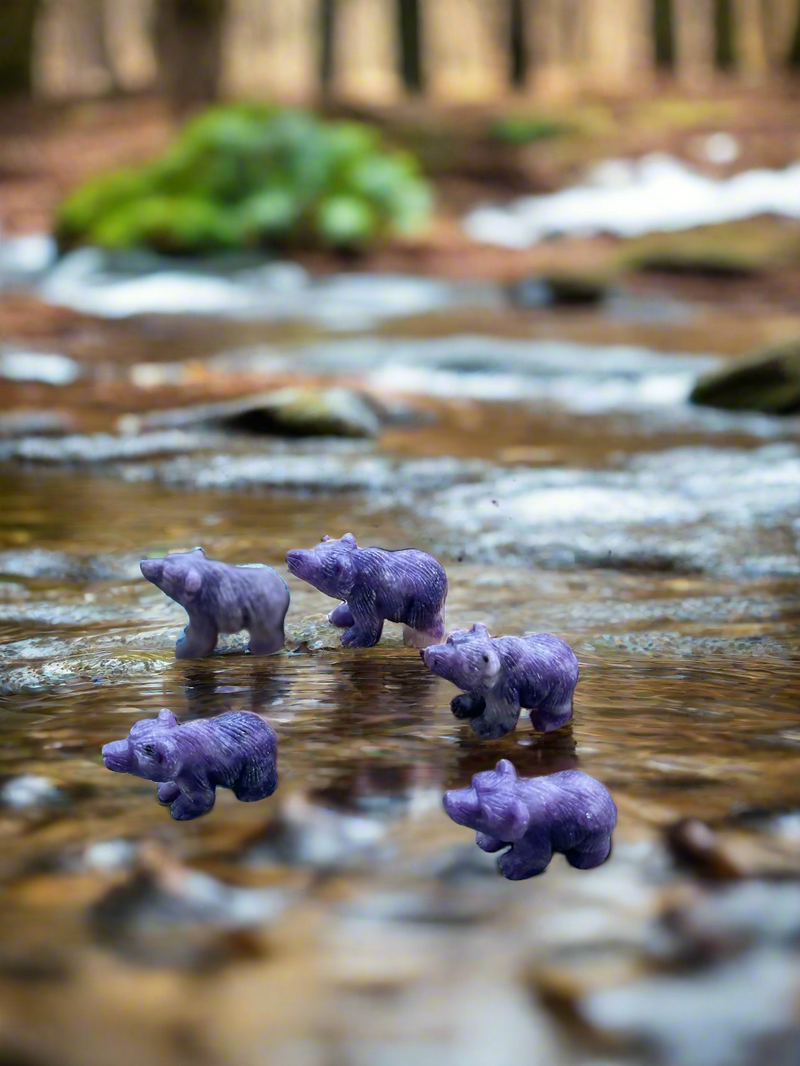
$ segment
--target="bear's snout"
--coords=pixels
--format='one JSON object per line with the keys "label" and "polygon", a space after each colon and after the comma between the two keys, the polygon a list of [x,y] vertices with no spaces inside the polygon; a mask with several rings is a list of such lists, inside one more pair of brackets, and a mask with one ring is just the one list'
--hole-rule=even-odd
{"label": "bear's snout", "polygon": [[108,742],[102,749],[102,758],[105,767],[110,770],[123,773],[127,772],[130,762],[128,744],[127,740]]}
{"label": "bear's snout", "polygon": [[163,571],[163,560],[157,559],[145,559],[140,562],[140,569],[144,577],[149,581],[156,584],[160,579]]}
{"label": "bear's snout", "polygon": [[432,671],[435,671],[437,664],[441,662],[442,657],[440,651],[441,645],[433,645],[420,650],[420,655],[427,668]]}
{"label": "bear's snout", "polygon": [[475,789],[448,790],[443,797],[443,806],[449,817],[458,824],[467,825],[480,813],[480,802]]}
{"label": "bear's snout", "polygon": [[286,555],[286,562],[290,573],[298,577],[302,577],[305,569],[304,565],[305,561],[306,552],[299,550],[291,550]]}

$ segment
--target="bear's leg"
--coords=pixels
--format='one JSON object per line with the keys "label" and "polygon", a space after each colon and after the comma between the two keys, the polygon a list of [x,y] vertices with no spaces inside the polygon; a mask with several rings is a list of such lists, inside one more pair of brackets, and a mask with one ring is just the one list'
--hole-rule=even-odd
{"label": "bear's leg", "polygon": [[552,855],[552,846],[548,836],[543,833],[535,832],[524,836],[521,840],[514,842],[510,850],[498,860],[498,866],[505,877],[512,880],[521,880],[534,876],[543,872],[551,861]]}
{"label": "bear's leg", "polygon": [[445,614],[442,608],[417,628],[413,628],[409,626],[404,626],[403,634],[404,644],[408,647],[423,648],[441,643],[444,637],[445,625]]}
{"label": "bear's leg", "polygon": [[530,718],[533,728],[541,732],[549,732],[557,729],[564,725],[571,719],[573,712],[573,699],[572,692],[566,694],[560,689],[552,693],[536,707],[530,710]]}
{"label": "bear's leg", "polygon": [[442,642],[440,637],[436,637],[433,633],[423,630],[416,630],[404,624],[403,629],[403,641],[405,646],[418,649],[423,649]]}
{"label": "bear's leg", "polygon": [[213,807],[215,802],[215,788],[195,788],[190,794],[182,793],[174,801],[171,806],[171,816],[177,820],[189,820],[208,813]]}
{"label": "bear's leg", "polygon": [[362,611],[353,610],[354,625],[342,635],[342,645],[346,647],[370,647],[376,645],[380,640],[383,628],[384,620]]}
{"label": "bear's leg", "polygon": [[192,620],[185,630],[182,638],[176,643],[175,654],[177,659],[193,659],[200,658],[210,655],[216,646],[218,635],[217,629],[211,622]]}
{"label": "bear's leg", "polygon": [[463,719],[472,719],[480,715],[484,712],[486,705],[485,699],[481,694],[468,693],[462,693],[452,699],[450,703],[451,711],[456,718]]}
{"label": "bear's leg", "polygon": [[600,865],[608,858],[611,848],[611,839],[610,834],[602,833],[593,834],[578,846],[564,853],[570,865],[579,869],[590,869]]}
{"label": "bear's leg", "polygon": [[342,603],[327,615],[327,619],[331,624],[339,628],[350,629],[354,624],[354,620],[353,615],[349,607],[346,603]]}
{"label": "bear's leg", "polygon": [[243,802],[256,802],[267,798],[273,794],[277,787],[277,773],[273,773],[266,779],[256,784],[248,784],[240,782],[234,786],[232,790],[237,799]]}
{"label": "bear's leg", "polygon": [[249,633],[249,652],[254,655],[267,655],[275,653],[283,647],[285,640],[283,627],[275,628],[258,628],[251,626]]}
{"label": "bear's leg", "polygon": [[484,833],[476,832],[476,844],[482,850],[488,853],[493,853],[498,851],[507,846],[508,842],[503,841]]}
{"label": "bear's leg", "polygon": [[488,693],[485,698],[486,705],[483,713],[471,719],[470,725],[473,731],[479,738],[487,740],[500,738],[515,728],[520,712],[520,706],[518,700],[510,696],[501,696],[500,694]]}
{"label": "bear's leg", "polygon": [[180,794],[180,788],[173,782],[165,782],[157,785],[157,796],[158,802],[164,805],[170,805]]}

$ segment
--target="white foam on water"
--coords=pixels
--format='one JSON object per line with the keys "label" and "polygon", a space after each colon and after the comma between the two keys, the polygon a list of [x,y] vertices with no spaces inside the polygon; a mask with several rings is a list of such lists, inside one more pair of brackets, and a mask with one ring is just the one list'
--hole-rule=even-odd
{"label": "white foam on water", "polygon": [[150,314],[173,315],[205,315],[254,320],[311,320],[335,331],[366,329],[386,319],[423,313],[464,303],[467,298],[481,306],[497,303],[499,297],[494,289],[450,283],[431,278],[396,275],[345,274],[315,280],[298,264],[275,262],[240,270],[214,271],[211,264],[179,265],[151,255],[145,259],[135,254],[111,256],[96,248],[84,248],[68,254],[41,279],[38,292],[48,302],[101,317],[118,318]]}
{"label": "white foam on water", "polygon": [[781,170],[756,169],[725,178],[710,177],[666,154],[651,154],[637,161],[608,160],[590,172],[585,183],[550,194],[520,198],[505,206],[481,206],[469,213],[464,222],[466,232],[475,241],[511,248],[525,248],[554,235],[589,236],[603,233],[630,238],[657,231],[676,231],[704,225],[725,223],[766,214],[798,219],[800,215],[800,162]]}
{"label": "white foam on water", "polygon": [[59,353],[46,353],[8,350],[4,352],[0,351],[0,378],[20,382],[42,383],[57,386],[70,384],[77,380],[81,372],[80,365],[72,359]]}

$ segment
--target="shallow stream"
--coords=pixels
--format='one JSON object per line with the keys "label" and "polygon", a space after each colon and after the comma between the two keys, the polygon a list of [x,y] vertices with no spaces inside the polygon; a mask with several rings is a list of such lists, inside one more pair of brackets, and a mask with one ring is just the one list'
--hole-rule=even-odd
{"label": "shallow stream", "polygon": [[[414,340],[359,334],[277,344],[269,330],[216,362],[242,369],[268,358],[319,378],[358,380],[403,410],[376,440],[282,440],[191,428],[152,428],[134,436],[21,437],[0,441],[0,780],[0,875],[9,925],[0,948],[0,1015],[8,1045],[38,1063],[137,1061],[307,1063],[507,1063],[617,1061],[599,1032],[622,1038],[626,1062],[732,1063],[726,1014],[759,983],[768,1009],[738,1018],[746,1041],[782,1039],[800,996],[800,966],[780,936],[744,955],[711,957],[704,972],[675,977],[662,939],[663,893],[684,886],[691,916],[704,899],[694,880],[682,881],[661,841],[661,829],[682,816],[698,817],[723,830],[745,825],[755,840],[790,832],[800,801],[800,447],[797,421],[697,412],[684,402],[691,383],[715,358],[469,335],[453,310],[451,336]],[[390,624],[377,650],[344,651],[324,617],[332,602],[285,574],[284,552],[349,530],[364,544],[427,549],[442,560],[449,574],[448,627],[484,621],[494,633],[550,631],[573,644],[581,669],[573,723],[542,741],[525,717],[507,738],[483,744],[448,710],[454,688],[429,674]],[[621,812],[612,858],[598,871],[573,871],[558,857],[543,877],[511,885],[441,809],[441,796],[505,756],[527,777],[577,767],[609,786]],[[99,749],[166,705],[182,720],[240,708],[266,714],[280,736],[280,786],[274,798],[248,806],[222,789],[209,816],[178,824],[155,801],[153,784],[104,770]],[[286,575],[292,594],[286,651],[267,659],[250,658],[235,637],[206,662],[176,663],[172,647],[185,622],[184,612],[139,576],[138,560],[198,545],[226,562],[266,562]],[[226,897],[217,880],[198,888],[180,863],[190,863],[246,894]],[[781,910],[766,884],[742,915]],[[163,345],[156,356],[143,327],[138,363],[164,363]],[[29,1031],[39,1009],[53,1020],[47,1036]],[[797,899],[785,907],[799,927]]]}

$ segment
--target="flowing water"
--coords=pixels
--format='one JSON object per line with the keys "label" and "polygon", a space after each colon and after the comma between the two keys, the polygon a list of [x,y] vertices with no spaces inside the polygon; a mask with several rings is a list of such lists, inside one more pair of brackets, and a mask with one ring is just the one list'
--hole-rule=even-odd
{"label": "flowing water", "polygon": [[[682,880],[661,843],[660,828],[685,815],[725,828],[756,827],[752,840],[791,835],[800,801],[800,519],[800,452],[796,422],[692,410],[684,401],[691,381],[715,359],[466,335],[454,314],[452,335],[411,341],[364,334],[278,346],[284,368],[362,382],[379,395],[401,392],[425,417],[396,419],[376,441],[284,440],[157,427],[135,437],[83,436],[0,441],[0,692],[0,868],[6,925],[0,946],[0,1027],[9,1048],[36,1063],[155,1062],[407,1063],[606,1062],[745,1062],[730,1045],[769,1039],[779,1062],[794,1061],[795,1043],[781,1044],[799,999],[800,971],[792,948],[760,928],[751,952],[723,952],[684,974],[672,958],[697,950],[694,926],[665,948],[665,892],[691,889],[688,926],[706,901],[693,879]],[[348,530],[363,544],[422,547],[441,559],[449,575],[448,627],[484,621],[494,633],[553,631],[571,643],[581,663],[573,723],[542,740],[523,715],[514,733],[485,744],[448,710],[454,688],[428,673],[391,624],[376,650],[344,650],[324,617],[332,602],[285,574],[284,552]],[[510,884],[441,809],[441,796],[503,757],[527,777],[576,767],[603,782],[618,801],[620,822],[611,859],[596,871],[571,871],[558,856],[544,877]],[[166,705],[182,720],[242,709],[266,714],[280,737],[280,789],[270,800],[245,805],[221,789],[212,813],[191,823],[173,822],[147,782],[104,770],[100,748]],[[172,649],[186,616],[138,573],[138,559],[196,546],[227,562],[266,562],[286,575],[292,594],[286,650],[269,658],[251,659],[233,637],[208,661],[176,663]],[[277,356],[266,328],[262,341],[225,357],[239,371]],[[797,901],[764,895],[742,905],[744,915],[788,911],[798,924]],[[139,362],[162,362],[142,329]],[[183,863],[214,877],[195,884]]]}

